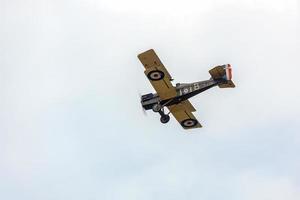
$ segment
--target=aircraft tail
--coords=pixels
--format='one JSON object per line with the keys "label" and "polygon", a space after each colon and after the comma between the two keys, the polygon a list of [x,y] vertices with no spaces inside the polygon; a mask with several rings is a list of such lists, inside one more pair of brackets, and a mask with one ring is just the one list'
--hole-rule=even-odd
{"label": "aircraft tail", "polygon": [[235,86],[232,80],[232,68],[230,64],[226,64],[226,65],[219,66],[212,68],[214,69],[209,70],[210,76],[211,74],[212,79],[217,80],[222,80],[222,82],[217,85],[221,88],[234,88]]}

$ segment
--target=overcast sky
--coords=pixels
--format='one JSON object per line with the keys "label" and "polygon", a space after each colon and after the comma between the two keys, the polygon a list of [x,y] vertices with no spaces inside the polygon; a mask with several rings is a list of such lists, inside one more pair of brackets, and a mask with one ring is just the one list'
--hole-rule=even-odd
{"label": "overcast sky", "polygon": [[[300,200],[300,195],[300,91],[299,87],[300,61],[300,0],[294,0],[163,0],[0,0],[0,198],[7,200],[100,200],[200,200]],[[197,110],[195,115],[204,127],[196,130],[184,131],[172,116],[169,124],[161,125],[158,115],[149,111],[147,116],[143,115],[138,94],[155,92],[143,73],[143,68],[136,55],[151,48],[155,50],[174,79],[174,83],[210,79],[208,70],[217,65],[230,63],[233,67],[233,78],[237,87],[233,89],[214,88],[190,99]]]}

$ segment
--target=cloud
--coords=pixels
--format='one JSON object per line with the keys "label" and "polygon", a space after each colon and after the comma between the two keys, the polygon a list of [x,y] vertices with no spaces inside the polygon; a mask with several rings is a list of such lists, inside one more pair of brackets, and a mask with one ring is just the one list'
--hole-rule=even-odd
{"label": "cloud", "polygon": [[288,177],[271,177],[265,176],[260,173],[249,171],[241,174],[238,181],[240,185],[239,190],[242,199],[248,200],[252,199],[263,200],[282,200],[280,199],[294,200],[298,199],[300,195],[300,191],[299,186]]}
{"label": "cloud", "polygon": [[[2,194],[9,199],[120,199],[278,199],[295,200],[299,195],[299,155],[298,117],[300,113],[298,81],[299,70],[298,63],[300,26],[298,1],[249,1],[150,1],[68,1],[1,1],[0,12],[1,35],[0,95],[0,169]],[[168,125],[159,124],[159,116],[149,111],[147,118],[142,115],[137,92],[146,93],[154,91],[143,73],[143,68],[135,55],[150,48],[154,48],[177,83],[209,79],[208,70],[216,64],[232,63],[236,88],[232,90],[221,90],[217,87],[191,99],[197,110],[195,114],[204,126],[201,130],[184,131],[173,118]]]}

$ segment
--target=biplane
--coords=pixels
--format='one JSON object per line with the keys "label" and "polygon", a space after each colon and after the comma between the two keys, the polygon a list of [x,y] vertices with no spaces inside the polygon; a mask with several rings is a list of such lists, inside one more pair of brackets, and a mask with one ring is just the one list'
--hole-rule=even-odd
{"label": "biplane", "polygon": [[[169,122],[170,118],[169,114],[171,113],[184,129],[200,128],[202,126],[193,114],[196,110],[188,99],[198,94],[215,86],[222,88],[234,88],[235,86],[232,80],[232,69],[230,64],[217,66],[208,71],[212,77],[208,80],[190,83],[177,83],[174,87],[172,84],[173,79],[152,48],[149,50],[138,55],[138,58],[145,68],[144,73],[157,93],[153,94],[153,93],[146,94],[141,96],[141,103],[144,110],[152,110],[155,112],[160,114],[160,120],[163,124]],[[169,111],[166,115],[164,108],[168,108]]]}

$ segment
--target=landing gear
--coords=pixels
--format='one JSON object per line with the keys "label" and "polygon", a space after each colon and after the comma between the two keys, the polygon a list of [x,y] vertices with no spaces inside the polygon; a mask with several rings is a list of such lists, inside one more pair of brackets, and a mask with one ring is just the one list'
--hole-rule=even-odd
{"label": "landing gear", "polygon": [[162,110],[162,106],[159,104],[154,104],[152,108],[152,109],[154,112],[158,112]]}
{"label": "landing gear", "polygon": [[164,115],[166,114],[162,115],[160,119],[161,123],[165,123],[164,124],[169,122],[170,118],[170,116],[168,115]]}
{"label": "landing gear", "polygon": [[164,109],[162,106],[161,110],[158,111],[158,113],[159,113],[161,117],[160,118],[161,123],[165,124],[169,122],[170,118],[169,113],[167,114],[164,113]]}
{"label": "landing gear", "polygon": [[170,118],[169,113],[167,114],[164,113],[164,106],[160,105],[162,104],[156,103],[158,104],[154,104],[152,108],[153,111],[160,114],[161,117],[160,118],[161,123],[163,123],[164,124],[169,122]]}

